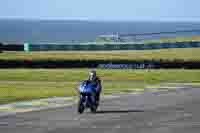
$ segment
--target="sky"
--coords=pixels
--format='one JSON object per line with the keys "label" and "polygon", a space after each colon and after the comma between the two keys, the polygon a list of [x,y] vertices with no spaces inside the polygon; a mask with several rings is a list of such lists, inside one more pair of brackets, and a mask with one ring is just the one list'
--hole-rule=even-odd
{"label": "sky", "polygon": [[200,21],[200,10],[199,6],[200,4],[200,0],[1,0],[0,3],[1,6],[0,11],[0,18],[8,18],[31,19],[43,19],[76,20],[90,20],[111,21],[138,21],[142,20],[155,21]]}

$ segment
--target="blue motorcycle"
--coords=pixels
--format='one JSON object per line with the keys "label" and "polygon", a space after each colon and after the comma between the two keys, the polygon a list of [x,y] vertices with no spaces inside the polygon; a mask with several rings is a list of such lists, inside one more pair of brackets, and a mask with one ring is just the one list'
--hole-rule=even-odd
{"label": "blue motorcycle", "polygon": [[96,89],[94,84],[91,84],[93,83],[87,80],[82,82],[81,83],[79,87],[80,96],[78,104],[78,113],[80,113],[80,114],[84,112],[85,109],[90,108],[91,112],[94,113],[96,112],[98,105],[96,104],[96,100],[95,96],[96,92],[95,88]]}

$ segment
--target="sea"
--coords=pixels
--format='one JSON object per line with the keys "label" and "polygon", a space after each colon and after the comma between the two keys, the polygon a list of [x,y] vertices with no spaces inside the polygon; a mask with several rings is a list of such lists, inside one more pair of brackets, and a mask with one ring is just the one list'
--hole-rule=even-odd
{"label": "sea", "polygon": [[[155,39],[161,37],[183,36],[200,35],[200,22],[177,22],[143,21],[131,21],[127,22],[123,21],[92,21],[70,20],[24,20],[16,19],[18,20],[12,19],[0,19],[0,42],[13,43],[36,43],[34,44],[41,43],[54,43],[87,42],[94,42],[99,35],[123,34],[141,34],[146,33],[173,32],[177,33],[162,34],[156,35],[144,35],[141,39]],[[175,32],[177,31],[191,31],[189,32]]]}

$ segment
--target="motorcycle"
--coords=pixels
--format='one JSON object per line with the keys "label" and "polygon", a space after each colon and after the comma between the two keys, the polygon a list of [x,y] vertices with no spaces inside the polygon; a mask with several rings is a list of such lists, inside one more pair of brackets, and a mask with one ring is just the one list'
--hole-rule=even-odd
{"label": "motorcycle", "polygon": [[79,89],[80,95],[78,105],[78,113],[82,114],[83,113],[85,109],[90,108],[91,112],[94,113],[95,113],[98,107],[97,103],[96,105],[95,91],[96,93],[95,86],[89,81],[88,80],[81,82],[81,83],[79,87]]}

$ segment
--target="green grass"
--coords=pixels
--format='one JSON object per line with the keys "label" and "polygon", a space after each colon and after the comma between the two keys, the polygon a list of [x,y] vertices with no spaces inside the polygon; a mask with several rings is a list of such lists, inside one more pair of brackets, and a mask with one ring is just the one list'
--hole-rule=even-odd
{"label": "green grass", "polygon": [[[12,82],[14,83],[8,82],[10,83],[2,82],[1,81],[0,88],[2,90],[0,96],[0,104],[16,101],[30,100],[33,99],[44,98],[56,96],[73,96],[77,95],[77,94],[74,88],[78,85],[77,84],[76,82],[70,82],[72,83],[66,82],[59,82],[55,83],[45,82],[23,82],[25,83],[19,82]],[[102,87],[106,89],[102,92],[105,94],[117,93],[122,92],[129,90],[134,89],[137,87],[137,89],[143,89],[144,87],[144,85],[135,83],[136,84],[130,83],[126,83],[128,84],[123,83],[111,82],[105,82]],[[124,88],[122,90],[122,87],[126,87]]]}
{"label": "green grass", "polygon": [[[175,69],[165,70],[167,69],[153,70],[142,70],[124,69],[118,70],[120,69],[97,69],[97,71],[99,75],[103,81],[142,81],[151,82],[172,81],[179,82],[190,81],[190,82],[194,81],[194,80],[200,78],[200,70],[193,70]],[[3,81],[26,81],[26,82],[30,81],[47,82],[78,82],[85,79],[88,75],[88,73],[89,69],[0,69],[0,82]]]}
{"label": "green grass", "polygon": [[171,49],[151,50],[143,50],[139,51],[135,50],[125,51],[100,51],[96,52],[92,51],[91,52],[87,51],[75,51],[55,52],[32,52],[28,53],[22,52],[4,52],[0,54],[0,59],[9,60],[59,60],[106,60],[110,59],[115,60],[121,59],[122,60],[160,60],[160,59],[167,60],[173,60],[177,59],[182,60],[187,60],[185,61],[192,60],[199,61],[200,59],[200,48],[180,48],[178,49]]}
{"label": "green grass", "polygon": [[[0,104],[7,103],[15,101],[30,100],[30,99],[45,98],[55,96],[72,96],[76,95],[75,87],[77,86],[80,81],[86,79],[88,74],[88,69],[0,69],[0,91],[1,89],[0,98]],[[200,83],[200,70],[185,70],[181,69],[167,70],[111,70],[105,70],[97,69],[97,73],[101,78],[103,82],[103,93],[106,94],[116,93],[123,92],[127,92],[130,90],[140,89],[144,89],[148,85],[157,84],[165,82],[186,83]]]}

